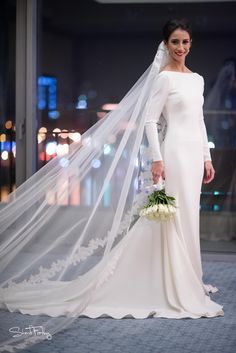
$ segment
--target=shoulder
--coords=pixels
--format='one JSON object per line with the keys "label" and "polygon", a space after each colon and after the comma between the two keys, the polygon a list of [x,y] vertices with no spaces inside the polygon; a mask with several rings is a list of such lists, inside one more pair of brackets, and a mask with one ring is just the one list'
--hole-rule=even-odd
{"label": "shoulder", "polygon": [[198,82],[201,91],[202,93],[204,92],[204,88],[205,84],[204,81],[204,77],[200,74],[196,72],[195,71],[195,75],[193,75],[197,78],[196,79],[199,83]]}
{"label": "shoulder", "polygon": [[162,86],[163,88],[168,89],[170,88],[171,82],[171,78],[167,71],[160,71],[157,76],[156,82]]}
{"label": "shoulder", "polygon": [[160,71],[158,74],[158,78],[162,80],[163,81],[169,81],[171,76],[170,77],[169,71]]}
{"label": "shoulder", "polygon": [[204,78],[201,74],[197,73],[196,74],[201,82],[202,82],[203,87],[204,85]]}
{"label": "shoulder", "polygon": [[198,74],[200,78],[203,82],[204,84],[204,77],[202,75]]}

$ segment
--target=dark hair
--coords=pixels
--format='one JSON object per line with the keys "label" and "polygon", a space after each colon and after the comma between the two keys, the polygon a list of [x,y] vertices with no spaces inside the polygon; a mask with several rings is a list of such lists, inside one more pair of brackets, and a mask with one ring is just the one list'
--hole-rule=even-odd
{"label": "dark hair", "polygon": [[171,19],[164,25],[163,30],[163,38],[165,42],[168,42],[170,36],[176,29],[180,29],[188,32],[191,40],[192,38],[192,29],[190,24],[188,20],[184,18],[180,18],[182,19]]}

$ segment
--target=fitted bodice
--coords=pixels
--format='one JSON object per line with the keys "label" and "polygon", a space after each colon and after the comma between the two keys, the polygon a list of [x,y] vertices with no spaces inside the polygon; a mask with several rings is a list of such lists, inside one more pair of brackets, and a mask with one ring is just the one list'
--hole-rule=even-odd
{"label": "fitted bodice", "polygon": [[162,112],[168,124],[167,137],[184,140],[201,140],[202,138],[199,121],[199,117],[202,110],[203,101],[202,76],[196,73],[185,73],[168,71],[160,72],[160,75],[168,75],[170,80],[169,92]]}
{"label": "fitted bodice", "polygon": [[173,141],[177,144],[181,141],[199,141],[202,145],[204,157],[205,160],[211,160],[205,125],[203,118],[203,105],[204,99],[203,95],[204,83],[203,77],[197,73],[185,73],[170,71],[161,71],[158,75],[149,98],[145,126],[148,139],[152,154],[153,160],[162,160],[156,125],[161,115],[163,115],[167,123],[167,130],[165,139]]}

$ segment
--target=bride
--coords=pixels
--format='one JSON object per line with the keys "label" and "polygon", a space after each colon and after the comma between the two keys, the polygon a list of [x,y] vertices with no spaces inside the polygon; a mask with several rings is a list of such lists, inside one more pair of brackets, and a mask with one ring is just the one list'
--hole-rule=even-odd
{"label": "bride", "polygon": [[[203,284],[199,234],[199,208],[201,184],[210,182],[214,177],[203,114],[203,99],[204,81],[202,76],[186,67],[185,60],[191,48],[192,36],[190,25],[184,20],[173,19],[167,22],[163,29],[163,37],[153,62],[118,105],[117,109],[109,113],[84,134],[80,142],[71,144],[68,155],[55,158],[11,194],[7,203],[1,210],[1,231],[0,264],[2,269],[0,295],[1,309],[28,315],[31,325],[30,334],[15,332],[4,345],[4,349],[23,348],[68,327],[76,318],[85,316],[95,318],[102,315],[118,319],[128,316],[135,318],[194,318],[224,316],[223,307],[210,299],[210,293],[219,290],[211,284]],[[147,189],[164,179],[166,193],[175,197],[178,208],[175,217],[165,222],[151,221],[138,216],[138,212],[146,197]],[[79,205],[64,206],[78,191],[80,196]]]}

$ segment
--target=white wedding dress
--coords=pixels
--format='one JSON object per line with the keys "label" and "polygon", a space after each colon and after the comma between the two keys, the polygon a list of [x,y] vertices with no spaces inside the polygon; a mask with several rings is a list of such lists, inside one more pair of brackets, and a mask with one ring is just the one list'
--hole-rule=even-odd
{"label": "white wedding dress", "polygon": [[[218,290],[214,286],[203,284],[199,232],[199,210],[200,194],[204,170],[204,160],[211,160],[203,116],[203,90],[204,84],[203,77],[196,73],[188,73],[161,71],[155,83],[146,122],[146,131],[153,160],[164,159],[165,169],[165,183],[166,193],[175,197],[178,208],[175,217],[167,222],[160,223],[143,218],[139,218],[127,235],[110,252],[105,271],[99,273],[101,285],[97,287],[95,294],[89,304],[80,315],[94,318],[105,315],[118,319],[127,316],[138,318],[145,318],[150,316],[180,319],[187,317],[192,318],[224,316],[223,307],[210,299],[209,293]],[[9,291],[2,299],[3,307],[7,307],[11,311],[19,311],[30,315],[44,314],[54,317],[62,315],[69,315],[78,305],[81,284],[79,278],[72,281],[65,291],[66,284],[61,282],[45,285],[39,284],[40,295],[37,295],[37,285],[32,288],[24,288],[20,291]],[[164,141],[159,145],[156,124],[162,112],[167,122],[167,131]]]}

